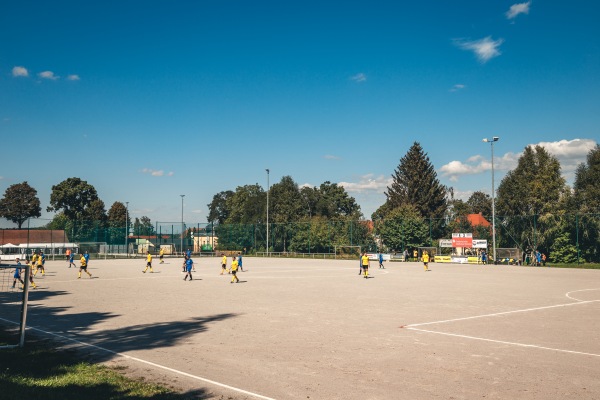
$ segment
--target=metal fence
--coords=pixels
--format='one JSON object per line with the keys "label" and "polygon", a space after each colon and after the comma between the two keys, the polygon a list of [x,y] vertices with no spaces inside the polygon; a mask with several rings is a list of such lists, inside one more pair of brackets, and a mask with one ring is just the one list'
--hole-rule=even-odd
{"label": "metal fence", "polygon": [[[370,252],[382,251],[399,253],[425,246],[437,246],[438,239],[450,238],[453,232],[473,232],[473,239],[486,239],[491,249],[492,236],[491,227],[465,225],[464,221],[428,218],[399,220],[362,221],[350,220],[327,220],[320,218],[308,220],[283,224],[274,223],[269,225],[269,238],[266,224],[221,224],[166,222],[156,222],[152,228],[137,229],[121,226],[108,226],[97,221],[77,221],[65,223],[58,235],[51,229],[48,237],[50,242],[75,243],[105,243],[112,251],[135,252],[135,247],[145,240],[154,244],[156,250],[160,245],[172,245],[177,252],[190,248],[197,252],[210,252],[222,250],[242,251],[249,255],[267,251],[277,253],[333,254],[336,246],[353,245]],[[600,214],[548,214],[520,216],[496,216],[496,240],[498,248],[517,248],[526,253],[538,250],[546,254],[551,262],[569,263],[600,262]],[[27,223],[26,230],[46,230],[50,221],[35,219]],[[14,229],[2,229],[0,233],[2,244],[8,243],[6,239]],[[492,217],[483,216],[490,222]]]}

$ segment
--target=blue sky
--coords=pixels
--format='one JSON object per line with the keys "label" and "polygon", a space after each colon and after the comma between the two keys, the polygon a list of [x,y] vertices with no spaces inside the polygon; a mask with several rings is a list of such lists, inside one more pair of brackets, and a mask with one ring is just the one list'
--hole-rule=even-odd
{"label": "blue sky", "polygon": [[318,185],[326,180],[343,184],[358,201],[366,218],[385,201],[384,191],[396,166],[414,141],[420,141],[443,182],[465,199],[475,190],[491,191],[490,146],[480,141],[485,137],[500,136],[495,146],[496,183],[513,167],[525,145],[541,143],[561,160],[565,176],[572,182],[573,170],[600,138],[600,3],[585,1],[441,1],[381,2],[112,1],[5,2],[0,8],[0,133],[4,144],[0,172],[0,194],[13,184],[28,181],[39,193],[45,216],[52,185],[77,176],[93,184],[108,209],[114,201],[128,201],[132,217],[148,216],[154,221],[180,221],[181,194],[185,194],[183,215],[187,223],[206,222],[207,206],[215,193],[247,184],[267,184],[265,168],[269,168],[271,184],[288,174],[300,184]]}

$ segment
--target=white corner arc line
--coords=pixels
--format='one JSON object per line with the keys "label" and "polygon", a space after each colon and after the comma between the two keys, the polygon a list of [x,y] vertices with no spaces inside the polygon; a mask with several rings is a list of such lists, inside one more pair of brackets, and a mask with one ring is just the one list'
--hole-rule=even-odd
{"label": "white corner arc line", "polygon": [[509,311],[496,313],[473,316],[446,320],[421,323],[405,325],[404,328],[409,328],[419,326],[438,324],[459,321],[482,318],[519,313],[562,307],[566,307],[570,306],[579,305],[596,302],[600,301],[600,300],[591,300],[587,301],[581,301],[570,303],[556,305],[539,307],[526,309]]}
{"label": "white corner arc line", "polygon": [[[90,347],[112,354],[131,360],[135,361],[174,373],[207,383],[234,391],[240,393],[256,398],[264,400],[275,400],[275,399],[251,392],[225,384],[191,374],[142,359],[117,352],[92,344],[83,342],[79,340],[55,333],[37,328],[29,326],[26,328],[37,331],[42,333],[79,344],[83,346]],[[15,322],[0,317],[0,320],[15,324]]]}
{"label": "white corner arc line", "polygon": [[456,337],[489,342],[508,345],[545,350],[560,352],[579,355],[591,356],[596,357],[600,357],[600,354],[591,353],[568,350],[547,347],[521,343],[504,341],[478,337],[435,331],[428,330],[409,327],[406,327],[406,329],[422,332],[441,335]]}
{"label": "white corner arc line", "polygon": [[567,298],[578,301],[584,301],[570,296],[571,293],[574,293],[588,291],[600,291],[600,288],[594,288],[592,289],[584,289],[567,292],[565,295]]}

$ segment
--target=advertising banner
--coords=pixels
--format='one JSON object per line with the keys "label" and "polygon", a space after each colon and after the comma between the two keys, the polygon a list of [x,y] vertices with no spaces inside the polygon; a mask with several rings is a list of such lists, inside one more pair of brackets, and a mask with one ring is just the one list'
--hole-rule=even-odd
{"label": "advertising banner", "polygon": [[452,236],[452,247],[471,248],[473,244],[472,233],[453,233]]}

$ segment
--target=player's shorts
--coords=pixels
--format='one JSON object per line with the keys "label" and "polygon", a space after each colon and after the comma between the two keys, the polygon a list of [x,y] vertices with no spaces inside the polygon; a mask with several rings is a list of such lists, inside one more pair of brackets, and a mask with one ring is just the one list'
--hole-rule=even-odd
{"label": "player's shorts", "polygon": [[368,265],[364,265],[363,264],[362,269],[367,270],[368,270],[369,266]]}
{"label": "player's shorts", "polygon": [[189,274],[191,272],[192,268],[191,267],[187,267],[187,265],[185,269]]}
{"label": "player's shorts", "polygon": [[163,255],[160,255],[159,258],[160,259],[162,260],[163,259]]}
{"label": "player's shorts", "polygon": [[226,269],[226,264],[222,264],[222,269]]}
{"label": "player's shorts", "polygon": [[232,270],[231,273],[235,276],[237,272],[237,270]]}
{"label": "player's shorts", "polygon": [[20,277],[20,273],[19,270],[16,270],[13,276],[14,279],[20,279],[21,275]]}
{"label": "player's shorts", "polygon": [[80,269],[86,271],[87,271],[87,266],[80,266]]}
{"label": "player's shorts", "polygon": [[147,262],[146,266],[149,267],[151,267],[151,262]]}

